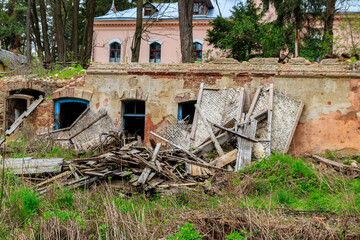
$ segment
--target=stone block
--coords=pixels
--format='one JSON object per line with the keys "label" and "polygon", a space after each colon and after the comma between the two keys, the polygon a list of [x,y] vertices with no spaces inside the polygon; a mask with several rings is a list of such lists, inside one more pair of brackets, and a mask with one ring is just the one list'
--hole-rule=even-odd
{"label": "stone block", "polygon": [[278,58],[253,58],[249,60],[249,64],[250,63],[254,65],[277,65],[279,60]]}
{"label": "stone block", "polygon": [[297,57],[299,58],[294,58],[290,59],[289,63],[291,64],[289,65],[309,65],[311,64],[310,61],[309,61],[306,59],[302,57]]}
{"label": "stone block", "polygon": [[82,98],[85,100],[90,101],[92,97],[92,92],[88,91],[83,91]]}

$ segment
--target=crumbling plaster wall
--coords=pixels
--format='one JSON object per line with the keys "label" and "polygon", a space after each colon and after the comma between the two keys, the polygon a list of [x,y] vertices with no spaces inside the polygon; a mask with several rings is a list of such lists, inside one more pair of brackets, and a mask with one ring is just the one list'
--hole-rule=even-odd
{"label": "crumbling plaster wall", "polygon": [[226,59],[218,60],[214,63],[204,64],[128,64],[124,65],[115,63],[99,64],[93,64],[87,72],[84,88],[94,93],[89,106],[94,109],[105,108],[117,125],[121,125],[122,113],[122,100],[137,99],[146,101],[145,139],[148,143],[150,136],[150,131],[160,132],[167,123],[166,116],[171,115],[178,117],[178,103],[191,100],[196,100],[198,89],[201,82],[205,82],[207,87],[232,88],[246,87],[246,107],[247,109],[257,87],[264,84],[274,83],[275,90],[283,93],[293,98],[301,100],[306,104],[290,148],[290,153],[300,155],[306,152],[318,153],[327,151],[346,150],[351,153],[360,151],[360,92],[360,71],[351,69],[348,64],[341,64],[334,60],[324,60],[322,64],[314,63],[310,64],[307,60],[300,58],[292,60],[289,64],[278,64],[275,59],[253,59],[248,62],[240,63]]}
{"label": "crumbling plaster wall", "polygon": [[[28,90],[36,90],[44,93],[44,100],[36,109],[33,113],[28,116],[24,121],[24,128],[28,134],[40,133],[53,130],[54,126],[54,99],[52,95],[55,91],[65,86],[84,86],[84,78],[80,76],[72,79],[58,79],[44,78],[33,75],[25,76],[16,75],[18,76],[5,77],[0,80],[0,134],[4,134],[5,107],[6,99],[9,95],[10,91],[27,89]],[[79,82],[83,84],[78,84]]]}

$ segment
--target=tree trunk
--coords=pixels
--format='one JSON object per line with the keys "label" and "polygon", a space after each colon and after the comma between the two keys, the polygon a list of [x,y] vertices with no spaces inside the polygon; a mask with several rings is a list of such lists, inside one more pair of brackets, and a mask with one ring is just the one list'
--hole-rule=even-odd
{"label": "tree trunk", "polygon": [[27,59],[27,64],[30,65],[31,63],[31,28],[31,4],[32,6],[31,0],[27,0],[27,11],[26,28],[26,35],[27,49],[26,53]]}
{"label": "tree trunk", "polygon": [[39,0],[40,12],[41,23],[43,40],[43,45],[45,56],[45,61],[47,64],[51,62],[50,52],[50,48],[48,34],[48,26],[46,16],[46,9],[45,5],[44,0]]}
{"label": "tree trunk", "polygon": [[32,0],[32,5],[31,18],[33,33],[34,31],[36,45],[40,54],[38,55],[41,56],[43,55],[43,49],[44,51],[41,41],[41,37],[39,23],[36,6],[36,0]]}
{"label": "tree trunk", "polygon": [[56,36],[58,55],[58,61],[61,63],[65,63],[65,47],[64,32],[64,28],[62,18],[62,11],[61,0],[55,0],[54,9],[54,16],[55,24]]}
{"label": "tree trunk", "polygon": [[78,47],[79,49],[78,42],[78,24],[79,6],[79,0],[74,0],[73,10],[72,25],[72,45],[71,49],[73,53],[73,60],[77,61],[78,59]]}
{"label": "tree trunk", "polygon": [[82,64],[86,64],[91,57],[92,48],[93,44],[93,29],[95,12],[96,4],[96,0],[87,0],[86,3],[86,21],[83,41],[81,54]]}
{"label": "tree trunk", "polygon": [[141,0],[137,0],[137,11],[136,28],[135,33],[133,37],[132,44],[131,48],[132,54],[131,62],[137,62],[139,61],[139,57],[141,44],[141,37],[143,29],[142,30],[143,17],[142,13],[143,7],[143,1]]}
{"label": "tree trunk", "polygon": [[178,1],[179,11],[179,18],[180,40],[181,46],[182,62],[185,63],[189,63],[194,62],[193,40],[192,24],[193,10],[194,0],[180,0]]}
{"label": "tree trunk", "polygon": [[327,42],[328,40],[329,48],[328,54],[332,54],[333,52],[333,26],[334,18],[336,10],[335,8],[336,0],[326,0],[326,9],[324,25],[324,38]]}

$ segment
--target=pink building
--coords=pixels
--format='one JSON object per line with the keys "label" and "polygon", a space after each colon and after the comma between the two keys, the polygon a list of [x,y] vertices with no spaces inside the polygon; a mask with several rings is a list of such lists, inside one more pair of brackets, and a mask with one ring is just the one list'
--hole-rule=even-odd
{"label": "pink building", "polygon": [[[143,35],[143,39],[141,45],[139,62],[176,63],[181,62],[180,41],[178,19],[178,3],[150,3],[148,2],[144,4],[143,11],[144,25],[146,30]],[[95,18],[94,25],[94,39],[93,62],[116,62],[127,63],[131,61],[131,46],[136,24],[136,8],[132,8],[124,11],[117,11],[113,4],[110,10],[106,15]],[[246,0],[218,0],[218,4],[213,0],[194,0],[193,33],[194,51],[194,56],[200,61],[208,59],[210,55],[215,57],[220,54],[205,42],[206,34],[206,30],[210,28],[209,22],[219,15],[225,18],[230,18],[232,8],[240,2]],[[341,38],[340,29],[339,25],[343,20],[345,16],[353,17],[359,15],[360,9],[360,0],[349,0],[338,6],[340,12],[336,16],[334,22],[334,30],[335,37]],[[276,19],[275,10],[273,6],[267,6],[263,4],[262,0],[255,0],[256,3],[265,7],[268,11],[265,16],[265,21],[270,21]],[[340,39],[341,45],[348,44],[349,39]],[[341,47],[335,45],[335,49]],[[358,38],[360,34],[356,34]]]}

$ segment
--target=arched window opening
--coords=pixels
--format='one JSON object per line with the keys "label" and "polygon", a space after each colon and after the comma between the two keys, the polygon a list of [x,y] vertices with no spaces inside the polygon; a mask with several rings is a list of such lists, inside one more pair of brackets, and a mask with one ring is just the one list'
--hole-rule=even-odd
{"label": "arched window opening", "polygon": [[137,100],[126,100],[128,101],[123,101],[123,129],[125,134],[136,135],[141,136],[142,139],[144,139],[145,121],[145,101]]}
{"label": "arched window opening", "polygon": [[201,62],[202,60],[202,44],[197,42],[196,41],[193,45],[194,51],[194,60],[197,62]]}
{"label": "arched window opening", "polygon": [[110,44],[110,62],[120,62],[121,46],[121,44],[117,42],[115,42]]}
{"label": "arched window opening", "polygon": [[187,121],[188,124],[192,124],[193,122],[195,111],[195,107],[196,101],[186,101],[188,102],[179,103],[178,114],[178,119],[181,120]]}
{"label": "arched window opening", "polygon": [[13,90],[9,92],[9,96],[6,98],[5,113],[5,130],[9,129],[11,125],[15,122],[17,118],[19,118],[24,111],[26,111],[33,101],[40,98],[40,96],[45,96],[45,93],[37,90],[29,89],[19,89],[17,90]]}
{"label": "arched window opening", "polygon": [[56,101],[55,104],[55,130],[70,127],[75,121],[89,106],[89,102],[85,100],[72,98],[67,98],[65,99],[61,99]]}
{"label": "arched window opening", "polygon": [[159,43],[155,42],[150,45],[150,53],[149,62],[160,63],[161,61],[161,45]]}

